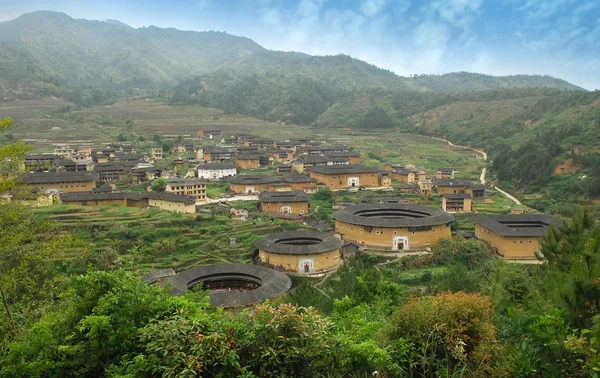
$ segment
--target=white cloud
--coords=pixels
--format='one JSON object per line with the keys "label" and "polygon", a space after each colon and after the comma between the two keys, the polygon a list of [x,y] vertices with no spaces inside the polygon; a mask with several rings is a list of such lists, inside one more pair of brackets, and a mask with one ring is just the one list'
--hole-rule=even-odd
{"label": "white cloud", "polygon": [[360,10],[363,15],[367,17],[373,17],[380,13],[383,8],[385,5],[385,0],[365,0],[361,3],[360,8]]}
{"label": "white cloud", "polygon": [[418,27],[415,31],[414,41],[417,46],[422,47],[429,47],[437,49],[444,49],[446,48],[451,36],[451,32],[449,27],[443,23],[431,21],[427,21],[418,26]]}
{"label": "white cloud", "polygon": [[262,14],[261,17],[261,21],[266,24],[268,25],[275,26],[279,26],[281,23],[281,19],[279,10],[275,9],[265,9]]}
{"label": "white cloud", "polygon": [[409,0],[397,0],[394,8],[394,12],[397,16],[401,16],[403,15],[410,9],[411,5],[411,1]]}

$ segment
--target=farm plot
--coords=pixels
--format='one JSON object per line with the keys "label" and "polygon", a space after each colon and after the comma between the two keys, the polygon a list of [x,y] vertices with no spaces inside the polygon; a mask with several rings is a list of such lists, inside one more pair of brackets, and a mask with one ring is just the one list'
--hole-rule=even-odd
{"label": "farm plot", "polygon": [[[75,273],[84,272],[88,263],[108,268],[116,264],[144,272],[154,269],[163,268],[185,269],[192,266],[219,263],[252,261],[255,241],[269,233],[300,228],[300,224],[275,221],[268,217],[258,216],[247,221],[232,221],[228,217],[208,215],[190,216],[152,209],[141,209],[115,206],[97,207],[58,206],[33,210],[39,217],[56,222],[61,231],[70,233],[75,239],[73,247],[67,252],[68,272]],[[235,245],[230,245],[230,238],[235,238]]]}

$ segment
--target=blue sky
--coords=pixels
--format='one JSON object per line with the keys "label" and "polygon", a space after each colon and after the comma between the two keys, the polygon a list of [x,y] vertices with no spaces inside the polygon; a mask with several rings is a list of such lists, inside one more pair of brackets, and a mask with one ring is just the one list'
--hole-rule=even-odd
{"label": "blue sky", "polygon": [[28,0],[12,1],[0,0],[0,20],[8,20],[33,10],[52,10],[65,12],[73,17],[101,20],[109,18],[116,19],[135,27],[154,25],[189,30],[217,30],[251,38],[266,48],[277,50],[303,52],[315,55],[347,54],[404,76],[427,73],[437,74],[456,71],[467,71],[498,75],[519,74],[546,74],[564,79],[588,89],[600,89],[600,0],[237,0],[175,0],[162,2],[147,0],[101,0],[96,1],[58,0],[50,1]]}

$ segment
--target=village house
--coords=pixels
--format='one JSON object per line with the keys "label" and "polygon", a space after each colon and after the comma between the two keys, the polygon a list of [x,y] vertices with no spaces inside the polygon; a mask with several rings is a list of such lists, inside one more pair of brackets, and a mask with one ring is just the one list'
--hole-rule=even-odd
{"label": "village house", "polygon": [[441,195],[442,199],[442,210],[449,212],[463,212],[468,213],[472,211],[472,197],[470,194],[462,193],[449,193]]}
{"label": "village house", "polygon": [[349,162],[347,158],[339,157],[329,157],[324,155],[316,154],[310,155],[304,155],[299,157],[291,163],[293,171],[297,173],[306,173],[310,172],[313,167],[318,166],[328,166],[345,165],[349,165]]}
{"label": "village house", "polygon": [[330,158],[340,158],[345,159],[347,160],[349,164],[360,164],[360,153],[351,151],[347,150],[349,151],[337,151],[325,152],[325,155]]}
{"label": "village house", "polygon": [[405,165],[401,163],[394,163],[388,162],[384,164],[382,168],[385,170],[390,172],[396,170],[405,168]]}
{"label": "village house", "polygon": [[187,149],[185,144],[181,143],[177,143],[172,146],[172,152],[180,153],[184,153],[187,152]]}
{"label": "village house", "polygon": [[281,141],[277,141],[277,139],[274,143],[276,151],[277,150],[291,150],[294,154],[296,150],[296,144],[291,142]]}
{"label": "village house", "polygon": [[166,193],[146,192],[142,195],[148,202],[148,206],[178,213],[183,213],[188,214],[196,212],[196,198],[192,196],[183,195],[172,193]]}
{"label": "village house", "polygon": [[85,192],[90,191],[96,187],[97,175],[91,172],[39,172],[35,173],[29,173],[25,174],[20,177],[22,182],[35,188],[36,188],[42,192],[63,192],[67,193],[72,192]]}
{"label": "village house", "polygon": [[436,179],[434,182],[434,186],[438,194],[463,193],[470,194],[474,198],[483,198],[485,194],[485,186],[473,182],[468,180],[456,179]]}
{"label": "village house", "polygon": [[260,210],[264,212],[273,212],[288,213],[302,215],[307,214],[309,210],[310,199],[306,193],[302,191],[292,191],[280,192],[262,191],[259,195]]}
{"label": "village house", "polygon": [[493,215],[477,216],[472,219],[476,222],[475,235],[478,239],[485,241],[497,251],[503,257],[509,259],[535,259],[539,251],[541,238],[547,233],[549,227],[560,223],[559,219],[543,214],[527,214],[523,215]]}
{"label": "village house", "polygon": [[167,180],[167,184],[165,192],[170,193],[175,193],[175,194],[191,196],[197,199],[195,201],[206,202],[206,182],[201,179],[171,179]]}
{"label": "village house", "polygon": [[230,148],[225,148],[214,146],[205,146],[203,150],[203,160],[208,163],[215,163],[228,161],[234,159],[235,150]]}
{"label": "village house", "polygon": [[277,173],[280,174],[290,174],[292,171],[292,165],[290,164],[285,164],[277,166]]}
{"label": "village house", "polygon": [[249,140],[244,142],[245,146],[250,147],[256,147],[261,149],[274,148],[276,142],[272,139],[255,138],[257,139]]}
{"label": "village house", "polygon": [[403,168],[398,168],[391,171],[391,177],[395,180],[404,183],[411,184],[415,183],[415,175],[414,171],[409,169]]}
{"label": "village house", "polygon": [[197,137],[202,138],[213,140],[217,140],[220,139],[223,134],[222,130],[208,129],[205,130],[201,129],[197,131]]}
{"label": "village house", "polygon": [[142,208],[145,204],[142,193],[138,192],[83,192],[81,193],[65,193],[61,195],[61,200],[63,204],[79,206],[104,206],[117,205],[121,206]]}
{"label": "village house", "polygon": [[280,177],[280,180],[289,185],[292,191],[304,191],[305,193],[312,194],[317,192],[317,184],[316,180],[306,175],[291,175],[287,176]]}
{"label": "village house", "polygon": [[439,168],[436,172],[436,179],[454,179],[456,171],[452,168]]}
{"label": "village house", "polygon": [[432,191],[432,181],[428,179],[422,179],[424,180],[419,180],[418,185],[420,194],[426,195],[431,193]]}
{"label": "village house", "polygon": [[27,171],[38,172],[42,172],[51,170],[55,168],[54,161],[61,159],[61,157],[52,153],[45,153],[41,154],[30,154],[26,155],[25,160],[25,168]]}
{"label": "village house", "polygon": [[229,217],[232,219],[242,220],[246,220],[247,219],[249,214],[247,209],[246,209],[242,207],[231,207],[229,211]]}
{"label": "village house", "polygon": [[66,159],[66,158],[70,159],[72,156],[76,154],[76,150],[72,147],[67,144],[61,144],[63,145],[58,145],[54,150],[54,154],[61,157]]}
{"label": "village house", "polygon": [[281,181],[277,177],[262,175],[239,175],[237,176],[228,178],[227,180],[230,184],[230,191],[236,194],[254,194],[268,189],[270,184]]}
{"label": "village house", "polygon": [[154,161],[155,160],[163,159],[163,149],[161,148],[152,148],[151,153],[151,157]]}
{"label": "village house", "polygon": [[368,187],[377,187],[381,185],[380,178],[380,171],[375,167],[370,167],[359,165],[340,165],[336,166],[314,166],[311,170],[310,177],[314,179],[319,183],[324,183],[329,189],[342,189],[361,186]]}
{"label": "village house", "polygon": [[270,152],[269,151],[269,156],[272,161],[280,163],[283,162],[289,162],[293,160],[294,158],[294,152],[293,150],[281,149],[282,150],[278,150]]}
{"label": "village house", "polygon": [[251,169],[260,167],[260,155],[254,154],[237,154],[235,158],[235,165],[242,169]]}
{"label": "village house", "polygon": [[198,165],[197,169],[199,178],[210,180],[220,180],[229,177],[235,176],[237,173],[237,168],[234,164],[226,163],[209,163],[205,164]]}

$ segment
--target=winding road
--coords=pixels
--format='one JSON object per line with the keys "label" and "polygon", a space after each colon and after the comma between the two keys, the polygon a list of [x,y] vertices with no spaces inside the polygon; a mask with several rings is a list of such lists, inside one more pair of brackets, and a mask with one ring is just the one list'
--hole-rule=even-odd
{"label": "winding road", "polygon": [[[482,155],[484,161],[487,161],[487,153],[467,146],[456,145],[449,141],[444,139],[435,137],[430,137],[433,139],[445,142],[454,147],[462,148],[472,150]],[[517,198],[496,186],[494,186],[495,191],[496,190],[512,201],[517,205],[521,205],[521,202]],[[484,167],[481,172],[480,179],[481,184],[486,184],[485,178],[487,169]]]}

